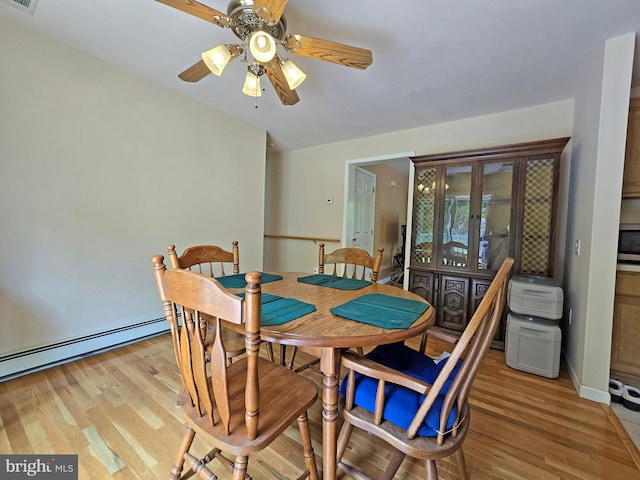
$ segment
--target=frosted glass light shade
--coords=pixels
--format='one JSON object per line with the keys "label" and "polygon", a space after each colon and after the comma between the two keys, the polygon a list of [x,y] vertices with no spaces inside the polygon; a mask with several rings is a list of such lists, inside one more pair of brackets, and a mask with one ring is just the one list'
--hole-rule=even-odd
{"label": "frosted glass light shade", "polygon": [[252,73],[248,71],[247,73],[242,91],[245,94],[252,97],[260,97],[262,94],[260,83],[260,78]]}
{"label": "frosted glass light shade", "polygon": [[202,53],[202,58],[207,67],[216,75],[220,76],[225,67],[231,58],[231,54],[228,48],[224,45],[220,45],[212,49]]}
{"label": "frosted glass light shade", "polygon": [[306,74],[299,69],[291,60],[287,59],[282,66],[282,70],[286,79],[290,89],[293,90],[297,88],[306,78]]}
{"label": "frosted glass light shade", "polygon": [[251,33],[249,37],[249,49],[253,57],[259,62],[265,63],[271,61],[275,55],[276,51],[276,44],[274,38],[269,34],[261,30],[258,30]]}

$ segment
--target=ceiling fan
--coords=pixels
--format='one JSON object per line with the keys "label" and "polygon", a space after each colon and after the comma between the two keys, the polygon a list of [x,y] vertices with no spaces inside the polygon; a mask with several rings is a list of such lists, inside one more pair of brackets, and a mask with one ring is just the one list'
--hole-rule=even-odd
{"label": "ceiling fan", "polygon": [[228,5],[226,14],[193,0],[155,0],[159,2],[212,23],[223,28],[230,28],[242,42],[234,44],[223,44],[202,53],[202,59],[178,75],[180,79],[189,82],[197,82],[211,73],[220,76],[227,63],[236,58],[248,64],[243,92],[248,95],[257,97],[261,95],[260,77],[265,73],[281,101],[285,105],[295,105],[299,100],[296,89],[307,76],[289,59],[280,57],[275,48],[279,44],[286,52],[309,57],[362,70],[366,69],[373,61],[371,51],[339,43],[298,34],[287,33],[287,27],[284,11],[288,0],[231,0]]}

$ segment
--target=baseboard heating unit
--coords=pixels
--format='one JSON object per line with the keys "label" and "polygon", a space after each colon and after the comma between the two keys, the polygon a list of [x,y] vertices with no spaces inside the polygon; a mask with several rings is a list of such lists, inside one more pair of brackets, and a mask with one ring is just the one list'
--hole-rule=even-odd
{"label": "baseboard heating unit", "polygon": [[64,363],[139,341],[143,339],[161,334],[169,331],[166,319],[163,317],[102,332],[54,343],[0,356],[0,381],[4,381],[53,366]]}

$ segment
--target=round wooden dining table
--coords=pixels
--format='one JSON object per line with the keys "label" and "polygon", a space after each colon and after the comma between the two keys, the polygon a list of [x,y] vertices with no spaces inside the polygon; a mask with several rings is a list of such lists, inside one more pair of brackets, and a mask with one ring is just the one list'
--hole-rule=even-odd
{"label": "round wooden dining table", "polygon": [[342,350],[354,347],[370,347],[402,341],[420,335],[433,325],[435,317],[434,309],[430,306],[415,322],[405,329],[388,329],[344,318],[333,314],[330,310],[355,298],[367,294],[380,294],[419,301],[428,304],[422,297],[397,287],[378,283],[371,284],[356,290],[341,290],[323,286],[299,282],[297,278],[311,275],[308,273],[293,273],[273,272],[282,275],[283,279],[262,284],[262,293],[291,298],[315,305],[316,311],[278,326],[262,326],[261,331],[262,340],[283,345],[293,345],[303,347],[314,347],[320,350],[320,367],[323,374],[322,397],[323,445],[323,479],[334,480],[336,476],[336,457],[339,381]]}

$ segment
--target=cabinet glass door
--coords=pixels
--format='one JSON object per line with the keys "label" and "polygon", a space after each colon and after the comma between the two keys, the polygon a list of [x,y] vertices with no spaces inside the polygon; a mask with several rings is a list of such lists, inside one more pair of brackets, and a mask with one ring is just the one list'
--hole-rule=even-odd
{"label": "cabinet glass door", "polygon": [[414,217],[413,236],[414,247],[412,254],[414,263],[426,266],[433,265],[434,260],[433,253],[434,220],[435,212],[435,197],[436,175],[436,167],[431,168],[422,168],[416,170]]}
{"label": "cabinet glass door", "polygon": [[508,254],[513,230],[511,225],[513,172],[514,168],[513,161],[502,161],[500,162],[485,163],[482,170],[482,188],[478,253],[478,270],[497,270]]}
{"label": "cabinet glass door", "polygon": [[550,249],[553,242],[552,233],[552,227],[554,192],[554,158],[540,158],[527,160],[526,164],[523,221],[520,262],[520,272],[539,275],[549,275],[551,259]]}
{"label": "cabinet glass door", "polygon": [[444,177],[444,191],[443,214],[440,261],[442,265],[464,268],[468,268],[469,231],[472,176],[472,165],[458,165],[446,167]]}

